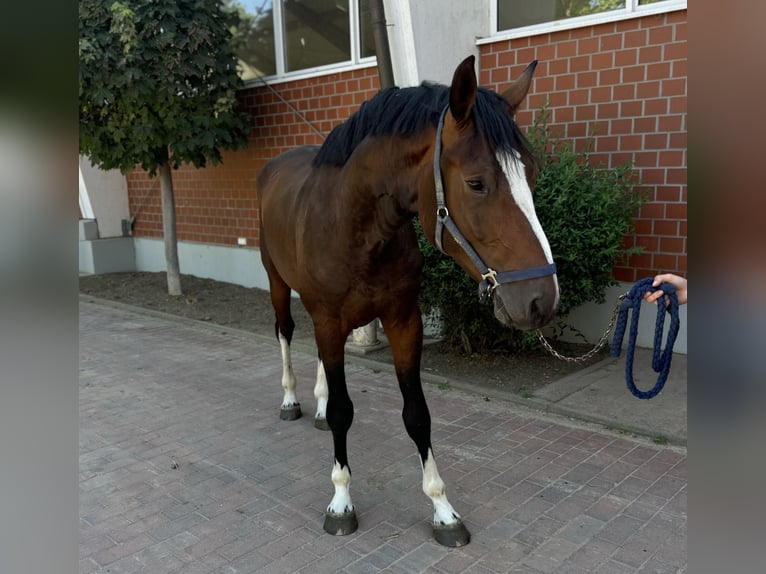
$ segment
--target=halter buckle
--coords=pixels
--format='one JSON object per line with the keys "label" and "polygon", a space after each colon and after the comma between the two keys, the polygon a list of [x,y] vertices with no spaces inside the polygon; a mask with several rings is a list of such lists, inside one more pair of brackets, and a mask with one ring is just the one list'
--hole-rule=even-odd
{"label": "halter buckle", "polygon": [[487,295],[491,295],[494,290],[500,285],[496,279],[497,273],[494,269],[488,268],[487,273],[481,275],[482,279],[488,283],[487,291]]}

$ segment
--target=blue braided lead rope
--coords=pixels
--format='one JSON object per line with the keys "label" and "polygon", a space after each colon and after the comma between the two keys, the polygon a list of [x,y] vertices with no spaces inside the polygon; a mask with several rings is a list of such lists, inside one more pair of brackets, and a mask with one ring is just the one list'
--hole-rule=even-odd
{"label": "blue braided lead rope", "polygon": [[[657,382],[650,391],[641,391],[636,387],[633,377],[633,362],[639,322],[640,309],[644,294],[648,291],[656,291],[657,287],[652,287],[653,278],[645,278],[637,282],[630,290],[621,303],[615,326],[614,336],[610,349],[611,356],[619,357],[628,320],[628,311],[632,309],[632,320],[626,354],[625,370],[627,386],[633,395],[641,399],[651,399],[661,392],[669,374],[672,357],[672,351],[678,332],[680,324],[679,315],[679,306],[675,288],[671,283],[663,283],[658,287],[669,297],[669,304],[666,308],[663,299],[658,300],[658,309],[655,330],[652,363],[653,370],[659,374]],[[663,331],[666,312],[670,314],[671,318],[665,349],[661,350]]]}

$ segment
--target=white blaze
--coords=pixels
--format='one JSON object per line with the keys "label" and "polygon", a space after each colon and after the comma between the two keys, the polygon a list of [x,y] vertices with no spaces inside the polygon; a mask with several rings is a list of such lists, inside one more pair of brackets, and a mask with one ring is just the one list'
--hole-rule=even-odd
{"label": "white blaze", "polygon": [[[545,254],[548,263],[553,263],[552,252],[547,238],[536,214],[532,193],[526,178],[525,167],[517,151],[512,154],[498,152],[496,158],[504,173],[509,184],[512,196],[515,202],[524,214],[537,238],[539,243]],[[554,274],[553,278],[556,284],[557,302],[559,290],[557,276]]]}
{"label": "white blaze", "polygon": [[553,263],[552,254],[549,243],[536,214],[532,193],[526,178],[524,165],[518,156],[518,152],[513,152],[517,155],[498,153],[496,157],[508,181],[512,195],[516,203],[527,218],[546,256],[548,263]]}

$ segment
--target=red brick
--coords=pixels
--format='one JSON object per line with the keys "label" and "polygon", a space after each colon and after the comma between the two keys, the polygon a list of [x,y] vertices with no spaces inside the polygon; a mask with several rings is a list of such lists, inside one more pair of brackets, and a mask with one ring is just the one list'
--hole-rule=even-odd
{"label": "red brick", "polygon": [[558,107],[553,110],[553,119],[555,123],[560,124],[564,123],[568,123],[574,120],[574,114],[576,109],[580,109],[580,107],[571,107]]}
{"label": "red brick", "polygon": [[643,99],[650,98],[654,98],[659,97],[660,93],[660,81],[653,81],[651,82],[642,82],[636,85],[636,97]]}
{"label": "red brick", "polygon": [[577,88],[583,88],[592,87],[597,85],[597,80],[598,74],[595,72],[582,72],[577,75]]}
{"label": "red brick", "polygon": [[688,53],[687,42],[683,41],[664,45],[664,60],[667,61],[687,59],[688,57]]}
{"label": "red brick", "polygon": [[589,38],[580,39],[578,43],[578,54],[588,54],[598,52],[600,43],[598,38],[588,37]]}
{"label": "red brick", "polygon": [[679,202],[681,199],[681,195],[680,190],[678,186],[657,186],[656,189],[655,199],[659,202],[668,202],[666,203]]}
{"label": "red brick", "polygon": [[655,220],[653,223],[653,232],[655,235],[666,236],[677,236],[679,227],[678,226],[678,221],[674,220]]}
{"label": "red brick", "polygon": [[627,48],[645,46],[647,42],[648,35],[645,29],[632,31],[626,32],[625,31],[623,45]]}
{"label": "red brick", "polygon": [[[662,150],[667,147],[668,137],[667,133],[654,133],[644,135],[644,147],[647,149],[655,149]],[[662,160],[662,153],[661,151],[659,162],[659,164],[664,166],[669,165]]]}
{"label": "red brick", "polygon": [[590,90],[590,101],[595,103],[604,102],[612,102],[612,91],[611,87],[595,87]]}
{"label": "red brick", "polygon": [[535,52],[535,58],[539,60],[541,63],[550,61],[554,59],[556,54],[556,49],[555,45],[551,44],[547,44],[545,45],[537,46]]}
{"label": "red brick", "polygon": [[600,51],[603,52],[613,51],[621,49],[623,46],[623,34],[609,34],[607,35],[602,35],[600,38]]}
{"label": "red brick", "polygon": [[646,78],[646,67],[642,65],[637,66],[631,66],[623,68],[622,74],[623,82],[643,82]]}
{"label": "red brick", "polygon": [[619,108],[619,104],[615,103],[600,103],[597,108],[597,118],[601,120],[614,118],[618,116]]}
{"label": "red brick", "polygon": [[576,76],[573,74],[568,74],[564,75],[560,75],[555,77],[555,89],[558,91],[568,90],[575,87],[575,82]]}
{"label": "red brick", "polygon": [[646,76],[648,80],[662,80],[670,78],[671,67],[670,63],[666,62],[661,62],[659,63],[653,63],[647,64],[646,72]]}
{"label": "red brick", "polygon": [[618,69],[609,69],[607,70],[603,70],[599,72],[599,84],[604,85],[621,84],[621,71]]}
{"label": "red brick", "polygon": [[564,58],[562,59],[554,59],[548,62],[549,66],[549,75],[557,75],[569,73],[569,58]]}
{"label": "red brick", "polygon": [[587,73],[592,75],[595,82],[595,72],[591,72],[590,56],[577,56],[570,58],[569,67],[570,72],[580,75]]}
{"label": "red brick", "polygon": [[589,103],[589,91],[585,89],[580,89],[578,90],[571,90],[568,94],[568,104],[573,106],[578,105]]}
{"label": "red brick", "polygon": [[649,29],[649,44],[663,44],[671,42],[673,40],[674,28],[673,26],[668,25],[666,26],[662,26],[654,27]]}
{"label": "red brick", "polygon": [[497,68],[490,71],[490,83],[506,83],[510,81],[508,68]]}
{"label": "red brick", "polygon": [[687,219],[687,203],[668,203],[666,206],[666,217],[670,219]]}
{"label": "red brick", "polygon": [[[614,86],[613,91],[613,96],[615,101],[626,100],[631,100],[636,99],[636,84],[624,84],[620,83]],[[615,70],[618,72],[620,70]]]}
{"label": "red brick", "polygon": [[662,46],[647,46],[639,49],[638,54],[638,59],[639,63],[653,63],[662,61]]}
{"label": "red brick", "polygon": [[665,97],[682,96],[686,95],[686,78],[681,78],[679,79],[666,79],[661,82],[661,95]]}
{"label": "red brick", "polygon": [[659,254],[655,254],[653,260],[654,265],[658,270],[676,269],[677,267],[678,260],[676,255]]}
{"label": "red brick", "polygon": [[661,151],[659,161],[661,165],[670,167],[674,166],[678,166],[685,165],[685,151],[672,150],[674,151]]}
{"label": "red brick", "polygon": [[620,103],[621,114],[623,117],[640,116],[643,114],[642,108],[644,104],[640,101],[625,101]]}
{"label": "red brick", "polygon": [[575,117],[577,121],[581,121],[594,120],[596,116],[596,105],[584,105],[576,108],[575,113]]}
{"label": "red brick", "polygon": [[647,251],[657,251],[660,244],[660,240],[657,236],[650,235],[636,237],[636,242],[638,246],[643,247]]}
{"label": "red brick", "polygon": [[654,133],[656,130],[656,118],[652,116],[642,117],[634,119],[634,124],[633,131],[636,133]]}
{"label": "red brick", "polygon": [[577,54],[577,41],[566,41],[558,43],[556,50],[556,58],[571,58]]}
{"label": "red brick", "polygon": [[619,139],[619,149],[624,151],[633,150],[638,150],[642,149],[642,136],[638,135],[622,135]]}
{"label": "red brick", "polygon": [[660,242],[659,249],[664,252],[669,253],[675,253],[675,254],[684,252],[684,246],[685,242],[683,238],[661,237]]}
{"label": "red brick", "polygon": [[637,49],[627,49],[615,52],[614,57],[614,65],[617,67],[622,67],[635,65],[637,62]]}
{"label": "red brick", "polygon": [[509,51],[497,54],[497,64],[489,67],[508,67],[517,64],[517,51]]}
{"label": "red brick", "polygon": [[668,108],[668,103],[667,99],[661,98],[657,98],[653,99],[646,99],[644,102],[644,113],[647,115],[656,115],[658,116],[667,114]]}

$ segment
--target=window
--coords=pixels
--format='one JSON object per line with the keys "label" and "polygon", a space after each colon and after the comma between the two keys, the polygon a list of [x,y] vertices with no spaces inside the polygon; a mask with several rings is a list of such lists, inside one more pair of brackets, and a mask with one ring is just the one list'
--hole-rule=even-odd
{"label": "window", "polygon": [[245,44],[239,53],[242,77],[245,81],[260,77],[287,76],[312,70],[345,65],[352,65],[374,58],[375,50],[368,0],[231,0],[243,16]]}
{"label": "window", "polygon": [[494,20],[497,32],[511,31],[511,35],[521,35],[567,28],[667,11],[686,8],[687,0],[495,0],[494,5],[496,12]]}

